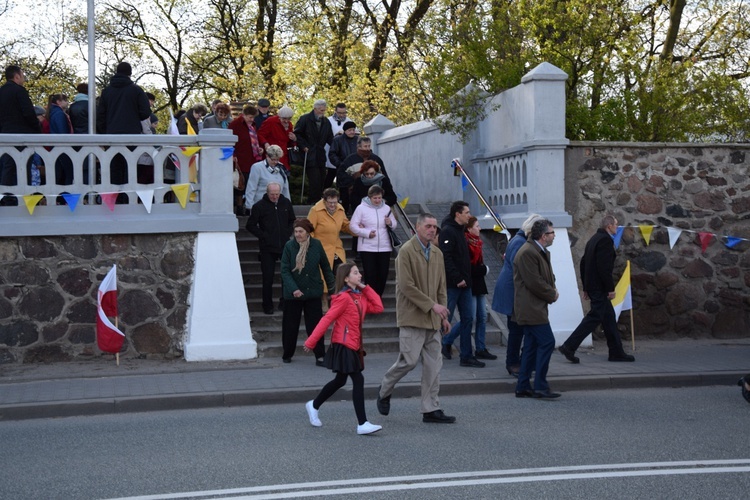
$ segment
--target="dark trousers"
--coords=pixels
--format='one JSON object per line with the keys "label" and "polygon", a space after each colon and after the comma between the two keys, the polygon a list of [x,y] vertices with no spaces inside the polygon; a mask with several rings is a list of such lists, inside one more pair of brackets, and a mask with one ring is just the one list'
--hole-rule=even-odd
{"label": "dark trousers", "polygon": [[591,309],[581,322],[564,343],[565,347],[574,352],[591,332],[601,323],[606,338],[610,356],[618,356],[624,353],[620,336],[617,326],[617,322],[615,312],[613,307],[605,292],[597,291],[588,292],[591,303]]}
{"label": "dark trousers", "polygon": [[521,351],[523,340],[523,328],[510,318],[512,316],[507,316],[508,337],[507,341],[506,358],[506,367],[519,366],[521,362]]}
{"label": "dark trousers", "polygon": [[261,251],[259,257],[262,275],[262,306],[264,311],[273,309],[273,298],[272,289],[274,280],[276,261],[281,258],[281,254],[277,253]]}
{"label": "dark trousers", "polygon": [[15,161],[9,154],[3,154],[0,158],[0,185],[9,186],[17,186],[17,171]]}
{"label": "dark trousers", "polygon": [[536,370],[533,389],[535,391],[545,391],[549,390],[549,385],[546,378],[551,357],[554,350],[555,340],[550,324],[543,324],[541,325],[523,325],[524,340],[523,353],[521,359],[521,367],[519,373],[516,391],[518,392],[531,389],[530,379],[532,370]]}
{"label": "dark trousers", "polygon": [[319,166],[312,165],[308,163],[306,170],[309,181],[309,185],[308,204],[313,205],[322,199],[323,184],[326,173],[326,169],[325,165]]}
{"label": "dark trousers", "polygon": [[[305,324],[307,336],[309,337],[322,317],[322,307],[321,296],[304,300],[300,299],[290,300],[285,300],[282,322],[282,341],[283,353],[282,357],[286,359],[291,359],[295,353],[301,319],[303,312],[305,317]],[[322,336],[320,340],[316,345],[313,351],[316,358],[321,358],[325,355],[324,339]]]}
{"label": "dark trousers", "polygon": [[55,181],[57,185],[69,185],[73,184],[74,176],[74,169],[72,161],[68,156],[63,154],[56,159],[55,166]]}
{"label": "dark trousers", "polygon": [[324,190],[333,186],[334,181],[336,176],[336,169],[334,168],[327,168],[326,166],[326,173],[325,178],[323,184],[323,188]]}
{"label": "dark trousers", "polygon": [[383,295],[387,283],[390,266],[391,252],[360,252],[360,257],[362,261],[363,272],[366,284],[367,282],[379,296]]}
{"label": "dark trousers", "polygon": [[364,390],[364,378],[361,371],[349,374],[336,373],[336,377],[323,387],[318,395],[313,401],[313,407],[317,410],[327,400],[336,393],[338,389],[342,388],[345,384],[348,377],[351,377],[353,385],[352,400],[359,425],[363,424],[367,421],[365,409]]}

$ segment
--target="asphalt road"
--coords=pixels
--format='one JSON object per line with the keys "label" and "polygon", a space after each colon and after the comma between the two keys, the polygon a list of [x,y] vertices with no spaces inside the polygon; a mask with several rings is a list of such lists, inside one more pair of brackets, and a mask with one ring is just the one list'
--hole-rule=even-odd
{"label": "asphalt road", "polygon": [[750,488],[750,440],[748,429],[750,406],[741,398],[738,387],[701,387],[680,389],[627,389],[615,391],[567,392],[557,401],[517,399],[511,395],[446,397],[441,401],[447,414],[458,416],[454,425],[422,424],[416,399],[393,399],[391,415],[382,418],[368,400],[368,417],[385,428],[373,436],[358,436],[348,390],[321,408],[322,428],[313,428],[308,423],[303,401],[297,404],[0,422],[0,499],[179,498],[374,498],[378,499],[505,498],[582,498],[745,499]]}

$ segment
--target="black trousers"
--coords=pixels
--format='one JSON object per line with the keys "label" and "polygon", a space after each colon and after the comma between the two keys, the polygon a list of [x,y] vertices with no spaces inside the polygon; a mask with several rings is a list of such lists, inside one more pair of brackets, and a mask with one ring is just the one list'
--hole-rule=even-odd
{"label": "black trousers", "polygon": [[327,169],[324,164],[321,166],[312,165],[308,162],[306,169],[306,173],[309,180],[309,185],[308,204],[313,205],[322,199],[323,184],[326,174]]}
{"label": "black trousers", "polygon": [[[309,337],[322,317],[322,306],[321,297],[314,297],[316,298],[304,299],[285,300],[282,321],[282,341],[283,353],[282,357],[285,359],[291,359],[295,353],[301,319],[303,312],[305,317],[305,324],[307,336]],[[322,337],[313,350],[315,358],[321,358],[325,356],[324,337]]]}
{"label": "black trousers", "polygon": [[334,168],[327,168],[326,166],[326,175],[323,184],[323,188],[324,190],[333,186],[334,180],[336,176],[336,169]]}
{"label": "black trousers", "polygon": [[574,352],[589,334],[593,332],[596,327],[601,324],[605,334],[610,356],[617,356],[624,353],[613,306],[608,298],[606,292],[596,291],[588,291],[591,304],[591,309],[578,326],[564,343],[565,347]]}
{"label": "black trousers", "polygon": [[327,400],[336,393],[338,389],[342,388],[345,384],[348,377],[351,377],[353,385],[352,399],[359,426],[363,424],[367,421],[365,408],[364,391],[364,378],[361,372],[348,374],[336,373],[336,377],[323,387],[318,395],[313,401],[313,407],[317,410]]}
{"label": "black trousers", "polygon": [[390,266],[391,252],[360,252],[360,257],[362,261],[363,272],[366,283],[371,286],[378,295],[382,296],[384,292],[388,278]]}
{"label": "black trousers", "polygon": [[273,309],[273,300],[272,289],[274,280],[276,261],[281,259],[281,254],[277,253],[261,251],[259,257],[262,275],[262,306],[264,310]]}

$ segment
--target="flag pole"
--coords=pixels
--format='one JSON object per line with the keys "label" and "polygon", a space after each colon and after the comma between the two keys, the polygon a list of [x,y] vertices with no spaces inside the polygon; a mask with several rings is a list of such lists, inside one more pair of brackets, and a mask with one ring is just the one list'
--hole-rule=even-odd
{"label": "flag pole", "polygon": [[[115,353],[116,355],[116,366],[120,367],[120,362],[119,351]],[[118,330],[119,328],[118,324],[119,322],[119,318],[117,317],[115,317],[115,326]]]}
{"label": "flag pole", "polygon": [[635,349],[634,328],[634,322],[633,309],[631,306],[630,312],[631,332],[631,339],[632,351],[635,352],[636,348]]}

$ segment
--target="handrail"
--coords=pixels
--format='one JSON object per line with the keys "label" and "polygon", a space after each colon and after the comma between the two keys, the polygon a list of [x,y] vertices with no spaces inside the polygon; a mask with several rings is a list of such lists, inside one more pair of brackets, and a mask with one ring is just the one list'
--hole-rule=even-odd
{"label": "handrail", "polygon": [[416,230],[413,224],[404,211],[402,206],[398,202],[392,207],[397,210],[400,215],[400,219],[406,221],[406,225],[407,225],[411,233],[409,236],[410,237],[416,234]]}
{"label": "handrail", "polygon": [[454,158],[451,163],[451,167],[456,171],[464,176],[471,187],[477,195],[481,202],[487,209],[488,213],[495,221],[496,225],[500,227],[500,231],[506,231],[507,228],[491,207],[490,205],[479,190],[476,185],[460,163],[460,159]]}

